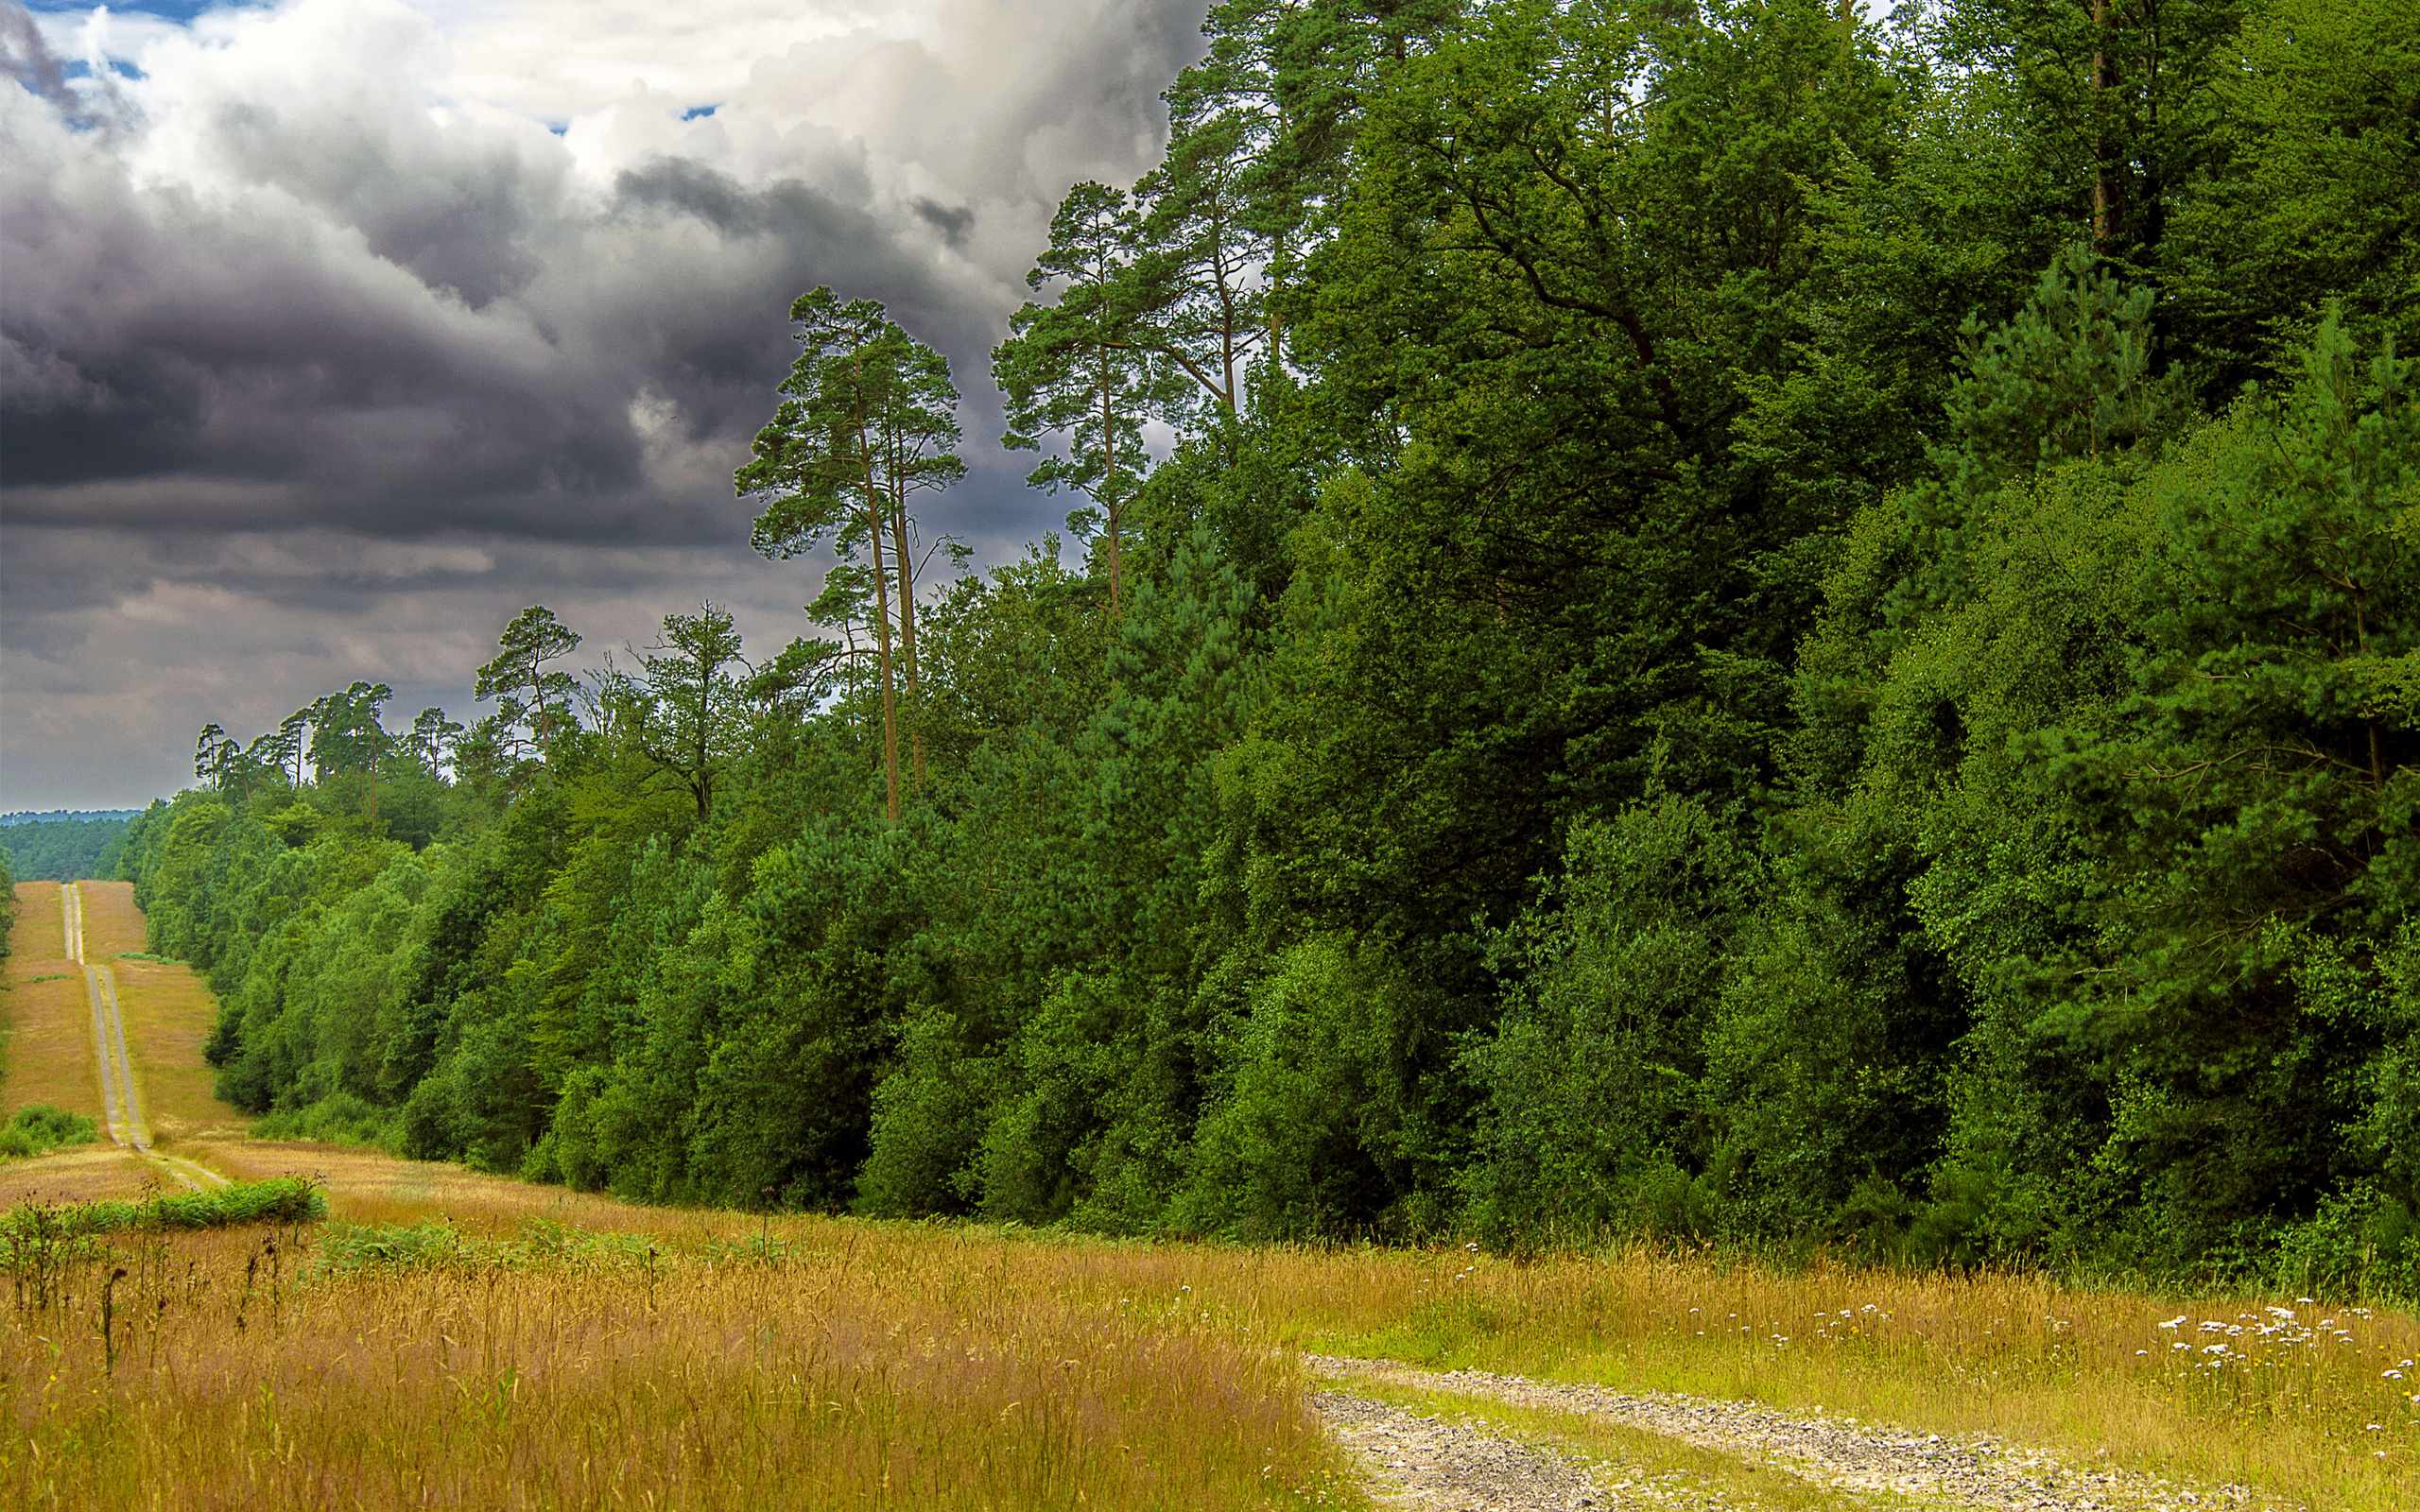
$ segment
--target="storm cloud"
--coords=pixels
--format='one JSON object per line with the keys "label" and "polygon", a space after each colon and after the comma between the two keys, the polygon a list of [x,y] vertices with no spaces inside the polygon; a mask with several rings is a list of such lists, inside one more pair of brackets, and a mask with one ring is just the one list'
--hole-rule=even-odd
{"label": "storm cloud", "polygon": [[815,569],[754,559],[730,480],[793,352],[782,316],[807,286],[880,299],[957,368],[975,472],[930,521],[1001,558],[1064,508],[1022,489],[1024,464],[1001,455],[987,366],[1059,198],[1079,178],[1129,181],[1150,164],[1164,133],[1158,93],[1199,50],[1202,0],[939,0],[918,7],[709,2],[594,31],[596,9],[549,0],[475,6],[338,0],[169,13],[28,10],[0,4],[0,807],[115,806],[174,788],[201,721],[247,731],[355,677],[393,683],[401,703],[446,702],[464,714],[470,673],[520,606],[546,601],[600,647],[645,640],[660,615],[714,596],[767,648],[799,632]]}

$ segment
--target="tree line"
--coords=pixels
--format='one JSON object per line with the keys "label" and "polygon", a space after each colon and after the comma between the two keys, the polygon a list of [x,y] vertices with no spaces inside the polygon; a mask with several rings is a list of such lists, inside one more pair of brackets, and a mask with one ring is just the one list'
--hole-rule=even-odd
{"label": "tree line", "polygon": [[1124,1232],[1484,1237],[1513,1245],[1616,1230],[1840,1248],[1931,1263],[1998,1260],[2406,1290],[2420,1282],[2419,485],[2409,347],[2420,322],[2420,56],[2395,0],[1960,0],[1876,24],[1827,0],[1634,4],[1229,0],[1209,15],[1207,57],[1171,84],[1166,161],[1135,184],[1071,190],[993,367],[1037,487],[1074,495],[1067,534],[979,576],[915,511],[962,471],[948,364],[869,301],[815,289],[789,311],[802,351],[737,480],[767,556],[831,553],[809,638],[752,661],[720,608],[676,613],[631,664],[573,670],[574,632],[532,608],[475,681],[491,716],[389,736],[356,685],[305,754],[206,732],[198,785],[136,820],[124,858],[161,948],[206,968],[224,1007],[210,1051],[227,1096],[276,1123],[642,1198],[1007,1217]]}
{"label": "tree line", "polygon": [[115,875],[118,860],[117,849],[128,830],[129,816],[30,817],[0,827],[0,854],[17,881],[69,881]]}

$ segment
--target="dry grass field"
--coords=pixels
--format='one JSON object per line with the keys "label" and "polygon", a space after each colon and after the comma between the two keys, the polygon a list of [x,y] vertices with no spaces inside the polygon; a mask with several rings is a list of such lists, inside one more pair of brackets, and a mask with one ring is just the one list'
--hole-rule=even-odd
{"label": "dry grass field", "polygon": [[202,1049],[216,1022],[216,1004],[202,978],[184,963],[140,959],[147,947],[145,924],[128,882],[80,882],[86,959],[106,967],[113,976],[145,1118],[153,1144],[168,1146],[197,1138],[240,1134],[251,1121],[214,1094],[215,1073],[202,1059]]}
{"label": "dry grass field", "polygon": [[85,980],[79,967],[66,956],[62,930],[62,888],[55,882],[18,883],[14,889],[17,909],[0,1008],[9,1038],[4,1060],[0,1065],[0,1117],[30,1104],[48,1104],[104,1122]]}
{"label": "dry grass field", "polygon": [[[1911,1277],[1845,1269],[1795,1274],[1648,1251],[1519,1263],[1456,1250],[1400,1252],[1122,1243],[977,1228],[654,1210],[356,1152],[218,1145],[238,1176],[316,1169],[328,1179],[334,1219],[325,1233],[233,1233],[123,1242],[78,1268],[54,1326],[8,1330],[0,1356],[22,1451],[0,1450],[0,1486],[17,1505],[743,1506],[817,1486],[816,1505],[1220,1507],[1357,1504],[1308,1408],[1294,1348],[1738,1398],[1954,1433],[1984,1432],[2202,1486],[2246,1482],[2278,1503],[2374,1512],[2409,1506],[2419,1438],[2408,1361],[2420,1348],[2412,1318],[2286,1301],[2194,1304],[2063,1289],[2021,1276]],[[99,1332],[99,1288],[118,1265],[124,1336],[112,1375]]]}
{"label": "dry grass field", "polygon": [[134,1200],[163,1189],[164,1179],[158,1167],[103,1138],[99,1143],[55,1149],[32,1158],[0,1161],[0,1208],[11,1208],[29,1203],[78,1203],[104,1200]]}
{"label": "dry grass field", "polygon": [[456,1240],[441,1228],[367,1242],[359,1231],[236,1231],[125,1243],[28,1302],[1,1339],[0,1503],[31,1507],[690,1507],[1247,1508],[1354,1504],[1293,1366],[1219,1316],[1108,1294],[1135,1281],[1123,1252],[1102,1246],[1010,1246],[935,1229],[800,1224],[797,1242],[713,1246],[711,1219],[679,1223],[682,1238],[601,1239],[536,1223],[521,1242]]}
{"label": "dry grass field", "polygon": [[1986,1433],[2199,1485],[2247,1483],[2287,1503],[2372,1512],[2411,1507],[2420,1479],[2420,1325],[2408,1314],[2316,1305],[2298,1298],[2179,1298],[2066,1289],[2033,1276],[1910,1276],[1840,1266],[1789,1274],[1713,1258],[1635,1251],[1525,1264],[1471,1255],[1461,1263],[1388,1255],[1325,1258],[1313,1307],[1279,1314],[1284,1332],[1332,1352],[1509,1371],[1616,1386],[1754,1400],[1784,1410],[1823,1409],[1941,1433]]}
{"label": "dry grass field", "polygon": [[[216,1020],[216,1002],[200,977],[185,964],[117,958],[107,961],[114,977],[129,1046],[152,1142],[164,1147],[195,1140],[241,1135],[251,1120],[214,1095],[215,1071],[202,1059],[202,1049]],[[84,886],[89,898],[95,885]]]}
{"label": "dry grass field", "polygon": [[317,1181],[326,1194],[333,1219],[356,1225],[412,1225],[441,1221],[474,1238],[510,1238],[534,1219],[597,1231],[651,1231],[697,1222],[717,1232],[739,1221],[730,1214],[684,1214],[623,1203],[612,1197],[530,1184],[450,1164],[402,1160],[374,1151],[338,1148],[302,1142],[244,1141],[195,1144],[184,1151],[238,1181],[297,1176]]}
{"label": "dry grass field", "polygon": [[141,953],[147,950],[146,922],[132,897],[132,883],[87,880],[77,884],[82,902],[86,959],[96,962],[109,961],[122,953]]}

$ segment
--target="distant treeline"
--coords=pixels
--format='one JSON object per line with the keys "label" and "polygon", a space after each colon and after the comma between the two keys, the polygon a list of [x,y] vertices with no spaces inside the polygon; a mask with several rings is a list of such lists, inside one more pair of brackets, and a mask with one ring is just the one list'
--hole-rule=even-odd
{"label": "distant treeline", "polygon": [[65,820],[121,820],[130,819],[143,811],[139,809],[122,810],[77,811],[60,810],[41,812],[20,811],[0,815],[0,828],[30,824],[51,823]]}
{"label": "distant treeline", "polygon": [[119,848],[127,834],[132,812],[96,816],[74,815],[60,817],[11,816],[6,829],[0,829],[0,852],[8,855],[10,873],[19,881],[67,881],[115,876]]}
{"label": "distant treeline", "polygon": [[2405,0],[2221,0],[2175,11],[1957,0],[1893,31],[1823,0],[1642,7],[1236,2],[1212,10],[1208,59],[1175,81],[1167,163],[1136,185],[1071,191],[995,366],[1015,443],[1047,448],[1037,483],[1076,492],[1077,567],[1050,541],[987,576],[924,584],[916,501],[959,475],[948,368],[875,305],[813,290],[792,308],[802,354],[740,478],[766,554],[838,553],[811,613],[834,637],[749,658],[721,610],[675,614],[635,662],[573,676],[574,631],[532,608],[475,679],[491,717],[387,731],[375,684],[331,696],[247,744],[206,729],[194,788],[136,820],[124,857],[161,949],[198,962],[223,1000],[211,1052],[226,1096],[280,1125],[646,1198],[988,1216],[1129,1232],[1485,1237],[1512,1246],[1613,1232],[2408,1293],[2420,1286],[2420,62]]}

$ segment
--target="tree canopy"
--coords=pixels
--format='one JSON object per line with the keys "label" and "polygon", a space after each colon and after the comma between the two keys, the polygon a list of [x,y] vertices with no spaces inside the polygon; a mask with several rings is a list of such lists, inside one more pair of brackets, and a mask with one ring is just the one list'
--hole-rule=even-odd
{"label": "tree canopy", "polygon": [[735,483],[757,502],[756,549],[822,570],[805,635],[752,657],[721,609],[674,613],[634,664],[572,670],[578,637],[533,607],[475,678],[493,717],[384,736],[370,683],[246,744],[206,729],[194,788],[135,820],[123,853],[162,948],[204,967],[224,1006],[212,1052],[228,1096],[276,1120],[634,1197],[985,1216],[1117,1231],[1400,1238],[1616,1233],[2420,1294],[2420,440],[2413,414],[2415,157],[2411,26],[2386,0],[2078,6],[1965,0],[1884,23],[1824,0],[1621,5],[1237,0],[1211,10],[1205,59],[1170,84],[1167,156],[1137,183],[1071,188],[994,362],[1012,443],[1043,452],[1034,485],[1084,494],[1070,529],[984,573],[929,577],[914,505],[964,472],[948,367],[873,301],[816,288],[789,310],[801,352]]}

